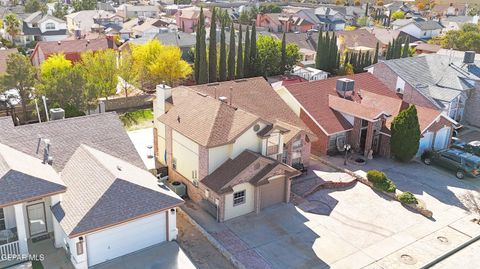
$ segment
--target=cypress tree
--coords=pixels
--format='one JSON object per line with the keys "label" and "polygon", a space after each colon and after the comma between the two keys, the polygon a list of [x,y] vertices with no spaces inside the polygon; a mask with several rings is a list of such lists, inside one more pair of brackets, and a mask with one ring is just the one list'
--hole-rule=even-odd
{"label": "cypress tree", "polygon": [[376,64],[378,62],[379,52],[379,42],[377,42],[375,50],[375,52],[373,60],[373,64]]}
{"label": "cypress tree", "polygon": [[337,53],[337,55],[335,65],[335,69],[334,67],[335,74],[339,72],[338,71],[340,70],[340,55],[341,57],[340,53]]}
{"label": "cypress tree", "polygon": [[365,12],[364,16],[367,17],[368,17],[369,4],[367,1],[366,6]]}
{"label": "cypress tree", "polygon": [[257,64],[258,63],[257,58],[257,46],[256,41],[257,43],[256,34],[256,27],[254,23],[252,26],[252,28],[250,42],[251,43],[250,48],[250,63],[249,61],[250,67],[250,76],[252,77],[256,76],[258,71]]}
{"label": "cypress tree", "polygon": [[401,161],[408,161],[412,159],[418,151],[421,132],[420,131],[416,107],[414,105],[410,105],[407,109],[401,111],[393,120],[391,124],[391,151],[395,158]]}
{"label": "cypress tree", "polygon": [[239,30],[239,38],[238,45],[237,60],[236,73],[236,77],[237,79],[245,77],[243,75],[243,48],[242,41],[243,43],[242,36],[242,26],[240,23]]}
{"label": "cypress tree", "polygon": [[390,42],[389,41],[386,53],[386,60],[390,60],[391,58],[392,43]]}
{"label": "cypress tree", "polygon": [[249,34],[250,34],[249,26],[247,25],[245,36],[245,40],[244,59],[243,64],[244,66],[243,71],[244,77],[249,77],[251,72],[250,71],[250,38]]}
{"label": "cypress tree", "polygon": [[324,56],[322,56],[322,62],[323,70],[327,72],[330,72],[329,68],[330,50],[331,41],[330,40],[330,35],[327,31],[324,40],[323,39],[324,44],[323,53],[324,51]]}
{"label": "cypress tree", "polygon": [[200,41],[199,62],[199,78],[197,82],[199,84],[209,83],[208,82],[208,67],[207,63],[206,46],[206,32],[205,27],[203,27],[205,24],[205,20],[203,12],[203,8],[201,8],[200,15]]}
{"label": "cypress tree", "polygon": [[219,75],[220,81],[225,81],[227,77],[226,62],[227,58],[226,53],[226,49],[225,30],[225,26],[223,22],[221,26],[220,46],[220,56],[219,71]]}
{"label": "cypress tree", "polygon": [[287,69],[287,62],[286,45],[286,36],[284,31],[283,33],[281,47],[281,63],[280,69],[282,74],[284,74]]}
{"label": "cypress tree", "polygon": [[195,81],[198,83],[199,78],[200,64],[199,66],[200,57],[200,53],[201,49],[200,48],[201,34],[200,21],[196,28],[196,40],[194,62]]}
{"label": "cypress tree", "polygon": [[350,64],[350,60],[349,55],[351,55],[347,52],[345,52],[344,63],[343,62],[344,68],[349,62]]}
{"label": "cypress tree", "polygon": [[216,31],[216,9],[217,8],[213,7],[211,18],[210,31],[210,35],[208,55],[209,71],[209,82],[213,82],[217,81],[217,52]]}
{"label": "cypress tree", "polygon": [[320,29],[317,44],[316,54],[315,61],[315,67],[318,69],[323,70],[323,65],[322,67],[323,60],[322,62],[323,52],[323,48],[324,50],[323,43],[323,31],[321,30]]}
{"label": "cypress tree", "polygon": [[233,22],[231,23],[230,38],[229,50],[228,61],[228,80],[234,80],[235,78],[235,32]]}
{"label": "cypress tree", "polygon": [[407,37],[406,36],[405,41],[402,51],[402,56],[400,57],[404,58],[409,57],[409,38]]}

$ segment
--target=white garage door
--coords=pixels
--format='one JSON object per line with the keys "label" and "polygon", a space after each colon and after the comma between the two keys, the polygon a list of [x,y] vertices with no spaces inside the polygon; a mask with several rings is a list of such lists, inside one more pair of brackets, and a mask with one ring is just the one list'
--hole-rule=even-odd
{"label": "white garage door", "polygon": [[433,133],[431,132],[428,132],[424,133],[422,138],[420,139],[418,153],[417,151],[417,156],[419,156],[426,150],[431,148],[432,144],[433,137]]}
{"label": "white garage door", "polygon": [[435,138],[434,145],[434,149],[437,150],[443,149],[447,147],[448,145],[449,140],[450,136],[450,127],[445,127],[437,131]]}
{"label": "white garage door", "polygon": [[87,236],[86,241],[88,260],[88,265],[91,266],[122,256],[165,241],[166,239],[166,216],[164,212],[158,214],[131,222]]}

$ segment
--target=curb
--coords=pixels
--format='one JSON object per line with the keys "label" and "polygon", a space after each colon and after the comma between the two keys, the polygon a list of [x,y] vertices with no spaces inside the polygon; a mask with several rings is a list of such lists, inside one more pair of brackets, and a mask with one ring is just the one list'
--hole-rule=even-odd
{"label": "curb", "polygon": [[356,174],[353,172],[345,168],[340,167],[318,156],[311,154],[312,158],[339,171],[341,171],[350,175],[355,178],[360,182],[376,191],[380,192],[401,203],[401,204],[414,210],[420,214],[428,218],[432,218],[433,214],[431,210],[420,208],[418,207],[410,204],[406,204],[399,201],[396,195],[396,193],[390,193],[375,189],[371,183],[365,178]]}
{"label": "curb", "polygon": [[235,267],[239,269],[247,269],[243,264],[238,261],[236,257],[232,255],[229,251],[225,249],[218,240],[217,240],[211,235],[200,225],[185,212],[180,208],[178,208],[178,214],[180,214],[186,218],[189,223],[190,223],[198,229],[202,235],[204,235],[207,239],[226,259],[230,261],[231,264]]}

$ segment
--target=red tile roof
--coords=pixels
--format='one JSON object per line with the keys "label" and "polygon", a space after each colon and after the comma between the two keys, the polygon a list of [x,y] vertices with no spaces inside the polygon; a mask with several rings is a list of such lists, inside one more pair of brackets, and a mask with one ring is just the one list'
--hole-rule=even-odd
{"label": "red tile roof", "polygon": [[[391,122],[396,115],[409,105],[405,102],[384,84],[370,73],[362,73],[344,77],[355,80],[353,95],[349,96],[345,99],[335,91],[337,79],[342,77],[337,77],[324,80],[293,84],[286,86],[287,90],[293,95],[300,104],[318,123],[327,134],[332,134],[344,131],[352,128],[352,125],[340,114],[343,113],[370,120],[376,119],[380,114],[384,113],[392,116],[387,118],[386,125],[386,131],[390,128]],[[422,131],[432,123],[442,112],[436,110],[417,106],[418,115],[420,127]]]}

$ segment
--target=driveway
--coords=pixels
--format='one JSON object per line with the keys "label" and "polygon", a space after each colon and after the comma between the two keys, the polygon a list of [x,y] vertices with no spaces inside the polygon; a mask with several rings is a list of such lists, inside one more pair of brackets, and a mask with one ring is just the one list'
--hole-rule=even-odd
{"label": "driveway", "polygon": [[196,268],[176,242],[172,241],[153,246],[137,252],[117,258],[93,267],[93,269],[161,269],[165,268],[174,269],[194,269]]}

